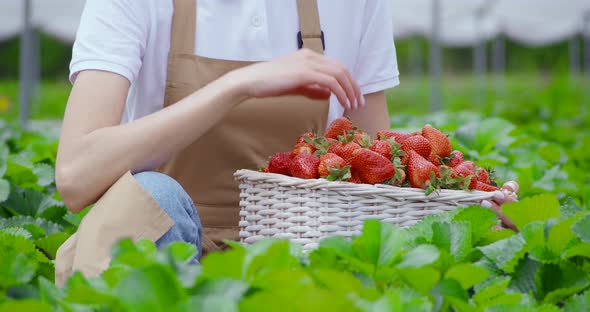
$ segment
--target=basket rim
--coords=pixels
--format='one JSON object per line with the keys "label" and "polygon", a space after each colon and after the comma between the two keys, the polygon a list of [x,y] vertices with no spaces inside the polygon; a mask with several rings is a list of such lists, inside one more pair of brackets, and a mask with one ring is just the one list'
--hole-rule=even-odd
{"label": "basket rim", "polygon": [[344,191],[348,190],[357,192],[361,192],[365,191],[369,193],[375,192],[380,193],[400,193],[411,194],[417,196],[421,196],[429,200],[436,199],[436,197],[459,196],[469,198],[473,198],[488,199],[493,197],[493,192],[486,192],[474,190],[464,191],[466,190],[448,190],[446,189],[438,190],[427,196],[424,189],[417,188],[401,187],[382,184],[377,185],[363,184],[358,184],[340,181],[329,181],[325,179],[303,179],[280,174],[260,172],[248,169],[239,169],[234,174],[234,178],[239,181],[247,180],[272,184],[279,184],[283,186],[290,186],[315,190],[322,189]]}

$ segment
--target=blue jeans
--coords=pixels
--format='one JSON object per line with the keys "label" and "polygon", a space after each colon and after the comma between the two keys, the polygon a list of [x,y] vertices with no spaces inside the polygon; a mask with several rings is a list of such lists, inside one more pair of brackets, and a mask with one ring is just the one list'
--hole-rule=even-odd
{"label": "blue jeans", "polygon": [[197,263],[202,251],[202,226],[194,204],[191,198],[177,181],[170,177],[164,174],[156,172],[143,172],[133,175],[137,181],[155,200],[159,205],[176,224],[155,243],[159,249],[173,242],[181,241],[195,245],[197,247],[198,253],[192,262]]}

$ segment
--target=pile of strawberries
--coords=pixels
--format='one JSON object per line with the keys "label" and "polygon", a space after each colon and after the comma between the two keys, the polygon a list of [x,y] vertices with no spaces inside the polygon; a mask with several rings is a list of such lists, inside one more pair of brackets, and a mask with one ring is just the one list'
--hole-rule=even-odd
{"label": "pile of strawberries", "polygon": [[372,140],[369,135],[355,127],[349,119],[343,117],[334,121],[325,132],[323,136],[308,132],[299,137],[292,151],[273,155],[268,164],[262,171],[307,179],[325,178],[330,181],[344,181],[353,183],[378,184],[386,184],[403,187],[425,188],[427,195],[438,189],[480,190],[488,192],[499,190],[487,169],[479,167],[472,161],[465,161],[461,151],[453,151],[451,143],[446,135],[430,125],[425,125],[422,130],[412,133],[405,133],[388,130],[378,131],[378,140]]}

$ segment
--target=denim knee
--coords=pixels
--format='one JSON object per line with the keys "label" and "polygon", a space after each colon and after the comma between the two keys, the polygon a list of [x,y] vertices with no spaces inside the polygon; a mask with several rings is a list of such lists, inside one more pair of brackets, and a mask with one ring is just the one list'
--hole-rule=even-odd
{"label": "denim knee", "polygon": [[176,224],[163,236],[155,243],[159,248],[175,241],[182,241],[193,244],[197,247],[200,255],[201,251],[202,226],[194,204],[191,198],[177,181],[167,175],[156,172],[142,172],[134,175],[137,182],[143,187],[146,192],[150,194],[159,205]]}

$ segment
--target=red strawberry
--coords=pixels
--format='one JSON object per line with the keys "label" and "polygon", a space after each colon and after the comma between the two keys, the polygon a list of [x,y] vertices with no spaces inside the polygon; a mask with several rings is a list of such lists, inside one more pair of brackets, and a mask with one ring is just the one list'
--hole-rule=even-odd
{"label": "red strawberry", "polygon": [[312,145],[308,143],[299,143],[295,145],[291,153],[291,157],[295,157],[296,155],[304,153],[305,154],[313,154],[316,150],[316,148]]}
{"label": "red strawberry", "polygon": [[367,147],[371,145],[371,139],[370,135],[369,135],[363,131],[359,131],[361,130],[354,132],[353,138],[353,142],[354,142],[364,147]]}
{"label": "red strawberry", "polygon": [[405,140],[401,145],[401,148],[407,155],[412,149],[424,158],[428,158],[431,152],[431,148],[430,144],[427,139],[426,139],[420,135],[416,135],[418,136],[413,136]]}
{"label": "red strawberry", "polygon": [[291,174],[295,177],[306,179],[314,179],[319,177],[318,167],[320,162],[318,157],[310,154],[302,153],[295,156],[292,160],[290,168]]}
{"label": "red strawberry", "polygon": [[260,171],[265,173],[269,173],[268,165],[267,167],[263,167]]}
{"label": "red strawberry", "polygon": [[298,140],[297,140],[296,144],[305,143],[309,143],[304,139],[306,138],[315,139],[315,135],[311,132],[307,132],[299,136]]}
{"label": "red strawberry", "polygon": [[465,161],[460,164],[454,167],[455,170],[458,175],[464,177],[471,175],[475,176],[475,164],[471,161]]}
{"label": "red strawberry", "polygon": [[451,153],[449,165],[452,167],[455,167],[460,164],[464,162],[464,156],[462,152],[456,150]]}
{"label": "red strawberry", "polygon": [[374,142],[370,149],[371,150],[375,152],[380,154],[388,159],[391,159],[392,155],[391,154],[391,145],[386,141],[379,140]]}
{"label": "red strawberry", "polygon": [[320,161],[319,165],[318,170],[320,177],[327,177],[331,175],[329,168],[336,168],[340,169],[345,167],[346,163],[344,159],[337,155],[332,153],[327,153],[327,154],[320,156]]}
{"label": "red strawberry", "polygon": [[440,166],[440,162],[438,156],[433,152],[431,152],[428,158],[429,161],[436,166]]}
{"label": "red strawberry", "polygon": [[439,169],[423,157],[413,150],[410,150],[408,156],[409,160],[407,166],[408,176],[411,186],[417,188],[425,188],[431,185],[430,176],[431,172],[434,172],[436,176],[440,175]]}
{"label": "red strawberry", "polygon": [[395,131],[389,130],[382,130],[377,133],[377,137],[381,140],[387,140],[392,137],[394,137],[396,142],[396,143],[400,144],[405,140],[410,137],[410,134]]}
{"label": "red strawberry", "polygon": [[486,184],[491,184],[489,172],[483,168],[479,167],[476,167],[475,171],[475,175],[477,176],[478,181],[479,181]]}
{"label": "red strawberry", "polygon": [[288,153],[277,153],[272,156],[270,160],[267,168],[268,172],[273,173],[281,174],[290,176],[291,174],[290,168],[291,164],[291,153],[287,152]]}
{"label": "red strawberry", "polygon": [[357,170],[354,170],[354,168],[351,168],[351,178],[348,179],[347,182],[358,184],[363,184],[363,182]]}
{"label": "red strawberry", "polygon": [[347,165],[350,165],[352,160],[354,151],[355,151],[362,148],[356,143],[352,142],[348,143],[336,142],[329,146],[328,153],[333,153],[341,157],[345,160]]}
{"label": "red strawberry", "polygon": [[337,139],[339,137],[337,136],[345,135],[345,136],[350,132],[348,131],[354,130],[354,127],[352,123],[349,119],[345,117],[341,117],[333,121],[327,129],[324,135],[327,138]]}
{"label": "red strawberry", "polygon": [[352,161],[352,165],[358,173],[364,183],[371,184],[377,184],[391,179],[395,176],[396,170],[392,162],[388,159],[379,154],[368,149],[363,148],[354,152]]}
{"label": "red strawberry", "polygon": [[500,189],[498,189],[498,188],[482,182],[478,181],[476,184],[475,189],[481,191],[488,192],[492,192]]}
{"label": "red strawberry", "polygon": [[428,124],[423,127],[422,132],[422,136],[426,138],[429,141],[433,151],[435,154],[441,157],[447,157],[451,154],[452,150],[452,146],[447,136],[443,133],[437,129]]}

